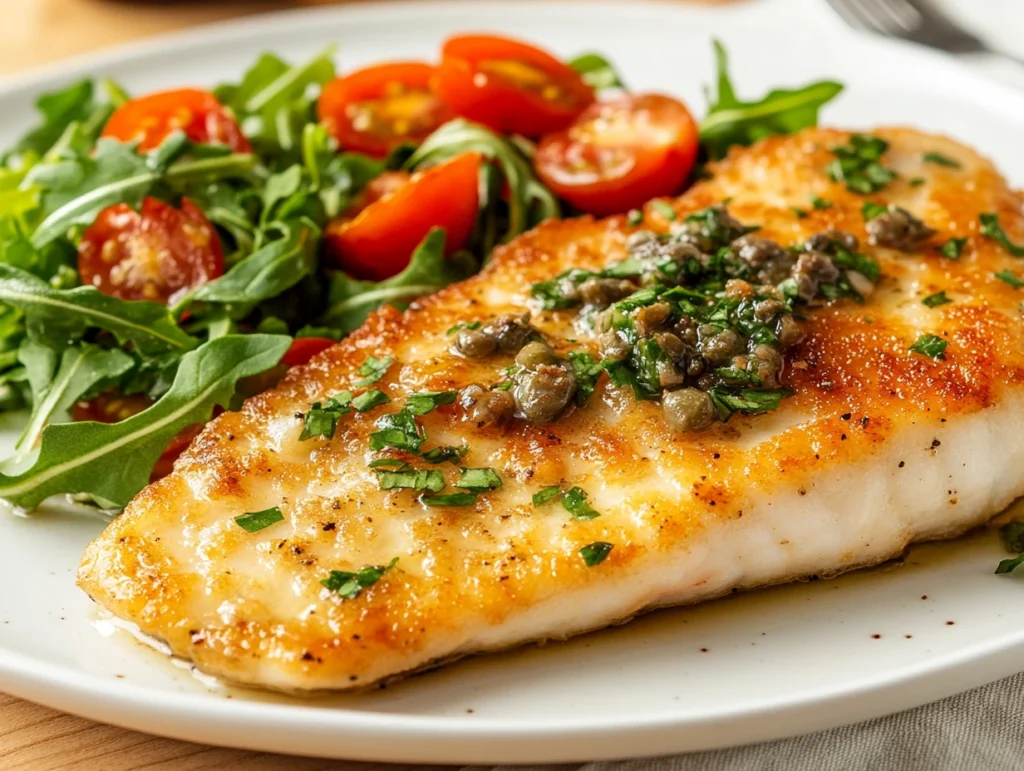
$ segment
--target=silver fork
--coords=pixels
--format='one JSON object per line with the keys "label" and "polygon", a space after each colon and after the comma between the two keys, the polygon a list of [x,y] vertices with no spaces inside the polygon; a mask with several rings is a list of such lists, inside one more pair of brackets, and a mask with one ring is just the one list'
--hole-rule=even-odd
{"label": "silver fork", "polygon": [[1024,59],[993,48],[986,42],[967,31],[926,0],[827,0],[833,9],[849,24],[854,28],[906,40],[955,54],[984,53],[996,55],[1024,65]]}

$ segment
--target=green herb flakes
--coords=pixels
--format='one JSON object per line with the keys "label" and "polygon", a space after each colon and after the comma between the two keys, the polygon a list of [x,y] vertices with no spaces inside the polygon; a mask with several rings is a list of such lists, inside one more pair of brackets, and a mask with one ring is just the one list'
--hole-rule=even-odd
{"label": "green herb flakes", "polygon": [[374,388],[352,399],[351,406],[360,413],[368,411],[382,405],[389,403],[391,400],[384,392],[377,388]]}
{"label": "green herb flakes", "polygon": [[376,469],[377,468],[388,468],[402,470],[410,468],[409,464],[399,459],[393,458],[379,458],[368,463],[368,468]]}
{"label": "green herb flakes", "polygon": [[363,590],[372,586],[378,582],[386,572],[394,568],[398,561],[397,557],[385,566],[365,566],[357,572],[331,570],[327,578],[321,580],[321,586],[345,599],[355,599]]}
{"label": "green herb flakes", "polygon": [[716,386],[707,391],[721,419],[724,423],[737,411],[751,416],[779,408],[782,398],[791,394],[787,389],[754,390],[750,389],[737,389],[724,386]]}
{"label": "green herb flakes", "polygon": [[922,161],[935,164],[949,168],[961,168],[961,163],[952,158],[937,152],[932,151],[926,152],[922,155]]}
{"label": "green herb flakes", "polygon": [[364,377],[353,384],[356,387],[365,387],[374,384],[384,377],[394,361],[393,357],[389,356],[379,359],[370,355],[362,365],[358,368],[357,372]]}
{"label": "green herb flakes", "polygon": [[603,363],[597,361],[593,355],[588,352],[580,351],[573,351],[567,354],[576,379],[577,389],[575,395],[575,401],[578,406],[583,406],[594,392],[597,380],[604,369]]}
{"label": "green herb flakes", "polygon": [[562,490],[558,485],[554,485],[545,488],[533,494],[532,499],[532,503],[534,507],[540,507],[558,497],[562,495]]}
{"label": "green herb flakes", "polygon": [[809,216],[809,212],[805,209],[797,206],[792,206],[791,210],[798,219],[804,219]]}
{"label": "green herb flakes", "polygon": [[462,330],[477,330],[482,326],[482,322],[478,320],[470,322],[460,322],[449,328],[446,333],[448,335],[453,335]]}
{"label": "green herb flakes", "polygon": [[1024,287],[1024,279],[1019,278],[1015,273],[1007,269],[996,273],[993,276],[1014,288],[1019,288]]}
{"label": "green herb flakes", "polygon": [[459,480],[454,483],[454,486],[459,488],[478,492],[496,489],[502,485],[502,480],[493,468],[462,468]]}
{"label": "green herb flakes", "polygon": [[370,446],[372,450],[381,450],[389,447],[414,453],[418,453],[426,438],[425,433],[418,424],[413,414],[404,409],[397,412],[380,417],[375,424],[379,430],[370,435]]}
{"label": "green herb flakes", "polygon": [[923,298],[922,304],[929,308],[933,308],[953,302],[946,294],[944,290]]}
{"label": "green herb flakes", "polygon": [[661,199],[657,199],[650,202],[651,208],[661,216],[669,221],[675,221],[677,218],[677,214],[674,208],[667,202]]}
{"label": "green herb flakes", "polygon": [[915,177],[908,180],[909,186],[914,188],[922,186],[926,183],[926,179],[922,177]]}
{"label": "green herb flakes", "polygon": [[418,392],[410,396],[406,401],[405,408],[413,414],[419,416],[425,415],[437,408],[439,406],[453,403],[456,399],[457,395],[456,391],[452,390],[450,391],[424,391]]}
{"label": "green herb flakes", "polygon": [[810,200],[814,210],[825,210],[833,207],[833,202],[822,198],[816,195],[811,195]]}
{"label": "green herb flakes", "polygon": [[644,215],[642,211],[638,209],[632,209],[627,214],[627,224],[633,227],[638,226],[643,223]]}
{"label": "green herb flakes", "polygon": [[284,516],[278,507],[272,507],[261,511],[246,513],[233,519],[241,528],[250,533],[254,533],[262,530],[284,520]]}
{"label": "green herb flakes", "polygon": [[598,541],[585,546],[580,549],[579,553],[587,567],[594,567],[602,563],[608,556],[614,547],[611,543]]}
{"label": "green herb flakes", "polygon": [[912,352],[935,359],[945,360],[945,350],[948,345],[947,341],[933,334],[924,334],[917,339],[917,341],[908,349]]}
{"label": "green herb flakes", "polygon": [[445,486],[445,479],[439,470],[418,470],[408,468],[392,471],[379,469],[376,473],[380,490],[407,489],[421,491],[440,492]]}
{"label": "green herb flakes", "polygon": [[939,252],[948,259],[955,260],[960,258],[967,243],[968,238],[950,238],[939,248]]}
{"label": "green herb flakes", "polygon": [[562,495],[562,505],[565,510],[569,512],[573,519],[590,520],[600,516],[599,512],[592,508],[586,500],[587,496],[586,492],[579,487],[573,487]]}
{"label": "green herb flakes", "polygon": [[449,446],[439,446],[425,452],[422,456],[423,460],[429,463],[436,464],[447,462],[458,463],[469,451],[469,447],[465,444],[459,447]]}
{"label": "green herb flakes", "polygon": [[473,505],[477,499],[477,493],[473,492],[455,493],[442,495],[422,496],[419,499],[421,503],[428,507],[459,506],[466,506]]}
{"label": "green herb flakes", "polygon": [[888,209],[885,205],[883,205],[868,201],[863,204],[861,210],[862,216],[865,222],[869,221],[883,214],[887,213]]}
{"label": "green herb flakes", "polygon": [[303,441],[316,437],[332,438],[335,434],[339,420],[350,411],[350,406],[353,400],[352,394],[346,390],[323,402],[315,402],[305,414],[302,431],[299,438]]}
{"label": "green herb flakes", "polygon": [[882,166],[880,161],[890,144],[879,137],[861,134],[856,134],[850,137],[849,143],[832,149],[837,158],[827,169],[828,176],[834,181],[843,182],[849,191],[860,194],[868,194],[877,192],[882,189],[898,176],[895,172]]}
{"label": "green herb flakes", "polygon": [[998,243],[1010,254],[1015,257],[1024,257],[1024,247],[1013,243],[1000,225],[998,215],[994,213],[984,213],[979,216],[979,220],[981,224],[981,234],[986,237]]}

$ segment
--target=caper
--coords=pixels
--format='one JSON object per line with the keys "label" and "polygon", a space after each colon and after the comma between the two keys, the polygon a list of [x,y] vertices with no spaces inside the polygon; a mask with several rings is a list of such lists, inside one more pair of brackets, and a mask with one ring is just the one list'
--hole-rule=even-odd
{"label": "caper", "polygon": [[520,350],[515,359],[516,364],[528,369],[533,369],[542,364],[549,364],[557,362],[558,359],[554,352],[546,343],[535,341],[527,344]]}
{"label": "caper", "polygon": [[534,369],[525,369],[516,374],[512,392],[518,413],[526,420],[533,423],[548,423],[554,421],[572,400],[576,391],[576,380],[570,368],[565,363],[553,364],[541,363]]}
{"label": "caper", "polygon": [[491,354],[497,349],[497,342],[493,335],[484,329],[463,329],[456,335],[455,347],[459,353],[471,358],[481,358]]}
{"label": "caper", "polygon": [[463,409],[466,419],[480,426],[496,424],[503,422],[511,417],[516,407],[515,400],[509,392],[501,390],[488,390],[476,384],[465,387],[460,393],[459,402]]}
{"label": "caper", "polygon": [[710,396],[703,391],[693,388],[685,388],[674,391],[666,392],[662,399],[662,408],[667,422],[674,429],[681,432],[696,432],[707,428],[716,420],[717,413]]}

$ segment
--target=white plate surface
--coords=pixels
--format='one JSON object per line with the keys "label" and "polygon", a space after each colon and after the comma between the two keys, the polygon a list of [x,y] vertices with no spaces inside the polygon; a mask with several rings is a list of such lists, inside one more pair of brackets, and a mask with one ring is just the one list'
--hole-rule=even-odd
{"label": "white plate surface", "polygon": [[[219,688],[105,626],[72,580],[82,548],[104,525],[96,517],[56,512],[25,519],[0,515],[0,690],[93,718],[151,732],[199,741],[265,750],[383,761],[475,763],[584,760],[672,753],[780,737],[892,713],[1008,675],[1024,666],[1024,632],[1019,619],[1020,581],[991,575],[1001,552],[993,533],[914,549],[903,565],[825,581],[766,590],[686,609],[659,612],[622,627],[573,641],[474,659],[372,693],[304,700]],[[285,14],[216,26],[63,64],[0,86],[0,141],[6,143],[29,122],[33,94],[87,74],[114,76],[135,92],[191,82],[205,84],[235,77],[263,49],[300,59],[329,42],[341,42],[343,67],[390,58],[431,58],[445,35],[463,30],[495,30],[537,41],[566,56],[589,48],[610,54],[633,87],[678,93],[701,111],[701,85],[711,77],[709,37],[722,37],[732,53],[738,89],[752,96],[772,87],[835,76],[849,89],[825,114],[827,123],[859,127],[898,122],[951,134],[986,150],[1018,185],[1024,184],[1024,96],[978,78],[936,54],[844,33],[796,13],[780,19],[743,4],[736,10],[698,9],[661,4],[510,1],[506,3],[367,5]]]}

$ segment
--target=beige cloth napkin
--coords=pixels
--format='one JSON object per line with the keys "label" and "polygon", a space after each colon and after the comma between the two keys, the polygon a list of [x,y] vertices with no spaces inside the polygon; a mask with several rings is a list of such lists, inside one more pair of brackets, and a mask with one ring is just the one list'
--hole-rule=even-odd
{"label": "beige cloth napkin", "polygon": [[850,726],[784,740],[722,750],[651,759],[563,766],[501,767],[472,771],[553,771],[572,768],[581,771],[1024,771],[1024,672],[996,683],[912,710]]}

